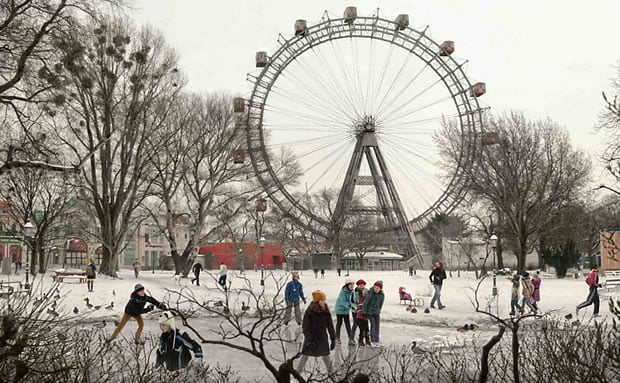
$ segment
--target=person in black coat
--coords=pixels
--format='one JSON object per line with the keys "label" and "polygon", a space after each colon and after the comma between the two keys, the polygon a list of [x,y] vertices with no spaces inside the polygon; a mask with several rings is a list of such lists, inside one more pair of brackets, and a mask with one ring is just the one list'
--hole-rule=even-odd
{"label": "person in black coat", "polygon": [[190,349],[196,358],[203,358],[202,347],[195,341],[191,339],[187,333],[181,333],[175,326],[175,318],[173,313],[169,311],[165,311],[160,316],[159,321],[161,332],[159,347],[157,348],[156,363],[156,367],[164,365],[167,370],[174,371],[187,367],[192,358]]}
{"label": "person in black coat", "polygon": [[191,283],[193,284],[195,280],[198,287],[199,286],[200,286],[199,280],[200,272],[201,272],[203,271],[203,267],[201,263],[199,262],[197,262],[193,267],[192,269],[195,276],[195,278],[191,279]]}
{"label": "person in black coat", "polygon": [[435,291],[433,297],[431,301],[430,307],[434,309],[435,308],[434,303],[437,302],[440,310],[446,307],[441,304],[441,291],[443,282],[447,277],[443,264],[441,262],[437,262],[434,266],[432,271],[429,277],[430,281],[433,286]]}
{"label": "person in black coat", "polygon": [[301,352],[302,355],[296,370],[302,373],[309,356],[314,357],[321,357],[327,369],[329,375],[332,373],[332,364],[329,355],[331,350],[335,349],[336,341],[336,336],[330,311],[326,303],[326,296],[321,290],[317,290],[312,293],[313,300],[305,311],[302,324],[304,340]]}
{"label": "person in black coat", "polygon": [[[163,310],[166,310],[166,305],[158,301],[150,296],[146,295],[144,286],[140,284],[136,284],[133,292],[130,297],[129,301],[125,307],[124,313],[119,323],[109,340],[110,341],[114,340],[129,320],[132,318],[136,320],[138,324],[138,328],[135,335],[135,342],[138,344],[143,344],[140,338],[144,325],[141,315],[149,312],[153,310],[155,306]],[[151,305],[145,307],[147,303],[151,303]]]}

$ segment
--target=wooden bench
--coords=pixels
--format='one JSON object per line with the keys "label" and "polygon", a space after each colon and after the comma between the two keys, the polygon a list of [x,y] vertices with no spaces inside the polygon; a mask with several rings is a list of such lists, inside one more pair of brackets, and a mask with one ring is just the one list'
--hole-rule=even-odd
{"label": "wooden bench", "polygon": [[66,271],[62,270],[64,271],[55,271],[55,275],[53,276],[52,277],[55,282],[59,282],[63,284],[66,279],[73,280],[77,280],[79,284],[80,283],[85,283],[87,279],[85,272],[76,271],[72,272],[70,271]]}
{"label": "wooden bench", "polygon": [[21,293],[30,294],[30,290],[29,285],[27,289],[26,284],[17,281],[15,282],[6,282],[0,281],[0,298],[8,298],[11,294]]}
{"label": "wooden bench", "polygon": [[603,287],[609,291],[609,290],[614,289],[620,287],[620,278],[615,278],[611,279],[607,279],[606,281],[604,281]]}

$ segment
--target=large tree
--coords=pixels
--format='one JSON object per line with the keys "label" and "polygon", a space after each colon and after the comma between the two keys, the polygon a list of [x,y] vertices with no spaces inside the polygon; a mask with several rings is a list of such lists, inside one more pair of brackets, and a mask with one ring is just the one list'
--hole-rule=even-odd
{"label": "large tree", "polygon": [[[448,172],[460,171],[464,176],[464,186],[472,196],[490,202],[506,220],[506,227],[515,239],[514,251],[517,256],[519,272],[524,270],[526,255],[533,249],[537,234],[552,218],[555,210],[574,200],[585,185],[590,168],[589,161],[584,153],[572,147],[567,132],[551,120],[530,121],[522,113],[513,112],[490,118],[485,128],[490,131],[497,132],[500,138],[499,145],[485,146],[478,144],[478,136],[464,136],[456,124],[447,121],[438,139],[440,143]],[[460,152],[474,140],[473,162],[471,166],[457,167]]]}
{"label": "large tree", "polygon": [[97,221],[98,237],[103,247],[102,272],[114,275],[119,254],[126,245],[127,236],[135,226],[135,211],[149,194],[153,180],[148,176],[151,165],[150,158],[158,153],[158,149],[147,140],[166,124],[183,81],[177,68],[177,56],[158,33],[149,28],[135,30],[126,20],[109,17],[75,30],[71,38],[56,41],[56,45],[60,52],[65,86],[56,93],[57,107],[50,111],[52,129],[78,163],[85,162],[85,169],[81,174],[81,199],[89,204]]}

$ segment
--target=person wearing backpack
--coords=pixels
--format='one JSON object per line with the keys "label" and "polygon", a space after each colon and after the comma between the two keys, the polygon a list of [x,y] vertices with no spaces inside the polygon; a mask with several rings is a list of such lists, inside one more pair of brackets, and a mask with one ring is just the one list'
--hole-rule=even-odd
{"label": "person wearing backpack", "polygon": [[96,266],[93,260],[89,258],[89,263],[86,268],[85,272],[87,280],[87,287],[89,292],[93,292],[94,286],[94,282],[96,278]]}
{"label": "person wearing backpack", "polygon": [[175,317],[173,313],[169,311],[164,311],[159,318],[159,323],[161,332],[159,345],[156,354],[156,367],[163,366],[169,371],[175,371],[187,367],[192,358],[191,351],[196,358],[202,358],[203,354],[200,344],[190,338],[186,332],[181,333],[175,326]]}

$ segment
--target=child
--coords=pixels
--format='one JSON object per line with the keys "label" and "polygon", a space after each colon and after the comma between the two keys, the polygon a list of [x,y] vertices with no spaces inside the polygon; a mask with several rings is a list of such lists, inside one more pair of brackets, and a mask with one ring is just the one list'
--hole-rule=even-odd
{"label": "child", "polygon": [[[129,302],[126,304],[124,312],[120,322],[111,336],[110,341],[114,340],[129,320],[130,318],[134,318],[138,324],[138,328],[135,335],[135,344],[144,344],[144,342],[140,339],[144,324],[141,314],[148,313],[154,309],[154,305],[163,310],[167,309],[166,308],[165,304],[161,303],[152,297],[146,295],[144,286],[140,284],[136,284],[133,293],[131,294]],[[153,305],[150,305],[145,308],[146,303],[150,303]]]}
{"label": "child", "polygon": [[96,266],[93,261],[94,260],[90,259],[85,272],[87,279],[87,287],[89,292],[93,292],[94,284],[94,282],[96,278]]}
{"label": "child", "polygon": [[[368,317],[362,314],[365,299],[368,295],[368,289],[365,288],[366,282],[360,279],[356,283],[358,287],[356,289],[354,295],[354,299],[357,303],[355,310],[355,317],[356,323],[360,330],[359,339],[359,346],[371,345],[369,331]],[[354,330],[352,330],[352,336],[354,336]]]}
{"label": "child", "polygon": [[533,306],[536,310],[540,309],[538,307],[538,303],[540,300],[540,285],[541,287],[540,271],[537,271],[532,280],[533,290],[534,288],[532,295],[532,302]]}
{"label": "child", "polygon": [[537,314],[537,311],[530,301],[534,290],[534,288],[528,272],[524,272],[522,276],[523,276],[522,281],[522,295],[523,297],[521,311],[523,312],[525,309],[526,304],[530,309],[532,314]]}
{"label": "child", "polygon": [[344,323],[349,341],[349,345],[353,346],[355,343],[352,336],[351,327],[349,319],[349,313],[351,310],[354,285],[354,279],[347,279],[338,296],[335,307],[335,311],[337,319],[336,330],[336,340],[339,345],[340,341],[340,331],[343,321]]}
{"label": "child", "polygon": [[160,366],[165,364],[165,368],[170,371],[175,371],[186,367],[192,358],[190,351],[191,350],[196,358],[203,358],[201,345],[191,339],[187,333],[181,334],[179,330],[175,328],[175,321],[174,314],[169,311],[165,311],[160,315],[159,322],[162,333],[160,337],[160,342],[157,351],[156,366]]}
{"label": "child", "polygon": [[219,274],[219,278],[218,282],[224,289],[224,291],[227,291],[226,281],[227,279],[227,266],[226,266],[223,261],[220,266]]}
{"label": "child", "polygon": [[380,317],[380,313],[384,302],[383,282],[379,280],[374,283],[373,288],[369,293],[367,298],[365,299],[362,310],[362,315],[366,315],[370,323],[370,337],[373,345],[379,346]]}
{"label": "child", "polygon": [[516,315],[515,308],[520,312],[522,312],[522,307],[518,304],[519,298],[519,294],[520,278],[518,274],[516,274],[511,278],[512,283],[511,300],[511,307],[510,316],[512,316]]}

